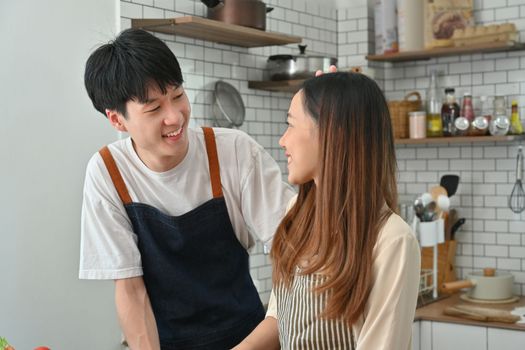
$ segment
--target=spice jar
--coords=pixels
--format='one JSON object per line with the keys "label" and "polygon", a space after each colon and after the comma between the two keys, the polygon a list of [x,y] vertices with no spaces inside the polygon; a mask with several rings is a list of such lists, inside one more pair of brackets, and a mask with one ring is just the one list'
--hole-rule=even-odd
{"label": "spice jar", "polygon": [[487,135],[490,121],[489,118],[491,116],[486,116],[481,116],[475,117],[475,118],[471,124],[469,132],[470,135],[475,136],[482,136]]}
{"label": "spice jar", "polygon": [[494,99],[494,115],[489,124],[489,131],[491,135],[496,136],[506,135],[508,133],[510,126],[510,119],[508,116],[506,111],[505,98],[504,96],[496,96]]}
{"label": "spice jar", "polygon": [[454,120],[455,133],[453,134],[456,136],[463,136],[468,134],[470,126],[470,122],[469,121],[466,117],[460,116]]}
{"label": "spice jar", "polygon": [[409,137],[412,139],[417,139],[426,138],[426,131],[427,124],[425,111],[414,111],[409,113]]}

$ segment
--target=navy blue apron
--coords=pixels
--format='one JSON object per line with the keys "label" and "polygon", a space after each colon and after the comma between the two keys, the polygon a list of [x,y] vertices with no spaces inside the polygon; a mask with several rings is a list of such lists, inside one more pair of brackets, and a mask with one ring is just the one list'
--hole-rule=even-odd
{"label": "navy blue apron", "polygon": [[[120,173],[108,148],[104,147],[100,152],[138,237],[138,247],[141,254],[145,284],[155,317],[162,350],[181,349],[229,349],[244,339],[264,318],[264,310],[250,275],[248,254],[234,233],[222,192],[218,159],[213,128],[203,128],[208,158],[213,198],[196,208],[180,216],[170,216],[147,204],[132,202]],[[193,186],[202,186],[202,184],[189,184]]]}

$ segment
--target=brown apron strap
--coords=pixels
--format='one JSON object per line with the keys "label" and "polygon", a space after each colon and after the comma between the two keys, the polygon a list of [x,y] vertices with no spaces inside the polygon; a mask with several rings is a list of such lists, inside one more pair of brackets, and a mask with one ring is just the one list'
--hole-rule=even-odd
{"label": "brown apron strap", "polygon": [[208,158],[210,175],[213,197],[214,198],[218,198],[223,196],[220,174],[220,169],[218,159],[215,137],[213,129],[210,127],[202,127],[204,134],[205,141]]}
{"label": "brown apron strap", "polygon": [[107,168],[111,178],[117,191],[120,198],[124,205],[128,204],[132,202],[129,193],[121,175],[120,171],[118,169],[114,159],[108,147],[104,146],[99,152]]}

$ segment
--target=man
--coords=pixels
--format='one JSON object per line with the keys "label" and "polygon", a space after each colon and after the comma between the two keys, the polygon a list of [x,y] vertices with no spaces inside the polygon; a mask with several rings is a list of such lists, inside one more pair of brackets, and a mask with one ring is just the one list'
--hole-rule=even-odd
{"label": "man", "polygon": [[80,279],[114,279],[117,312],[122,329],[131,349],[229,349],[245,337],[264,318],[264,310],[250,276],[247,250],[254,245],[254,235],[263,242],[269,242],[294,191],[282,181],[278,165],[254,140],[238,130],[205,128],[196,130],[189,129],[190,105],[184,90],[182,74],[176,57],[161,40],[142,30],[130,29],[122,32],[114,41],[99,48],[88,58],[85,71],[85,86],[95,108],[105,116],[116,130],[128,133],[130,137],[113,143],[96,153],[87,166],[82,213],[81,238]]}

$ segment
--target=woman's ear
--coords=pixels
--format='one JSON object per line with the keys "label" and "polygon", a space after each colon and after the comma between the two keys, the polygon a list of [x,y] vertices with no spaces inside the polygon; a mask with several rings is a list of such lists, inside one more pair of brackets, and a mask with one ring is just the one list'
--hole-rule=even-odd
{"label": "woman's ear", "polygon": [[122,132],[126,132],[127,130],[125,126],[124,118],[120,113],[115,110],[106,109],[105,111],[108,119],[113,127],[117,130]]}

